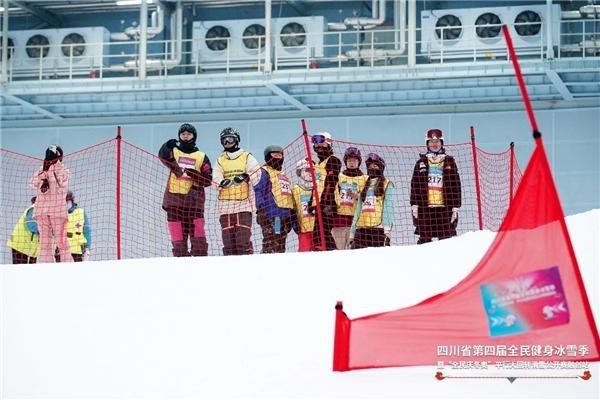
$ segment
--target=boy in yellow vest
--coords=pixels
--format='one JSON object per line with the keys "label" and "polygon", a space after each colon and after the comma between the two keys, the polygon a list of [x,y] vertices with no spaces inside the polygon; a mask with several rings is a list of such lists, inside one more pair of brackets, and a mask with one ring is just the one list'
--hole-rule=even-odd
{"label": "boy in yellow vest", "polygon": [[[333,155],[332,140],[331,134],[327,132],[319,132],[312,136],[311,140],[313,144],[313,148],[318,157],[318,163],[315,169],[315,173],[324,230],[325,239],[324,244],[324,250],[336,250],[336,245],[331,232],[334,225],[337,207],[335,199],[335,190],[341,169],[341,161],[337,157]],[[317,249],[323,249],[318,218],[314,228],[313,236],[314,246]]]}
{"label": "boy in yellow vest", "polygon": [[254,192],[251,187],[259,181],[261,175],[260,166],[253,155],[239,147],[240,139],[239,132],[233,128],[229,127],[223,130],[220,135],[220,140],[224,150],[218,158],[214,173],[214,180],[219,183],[218,191],[217,212],[222,229],[223,255],[234,255],[253,254],[253,249],[251,238],[252,214],[254,210]]}
{"label": "boy in yellow vest", "polygon": [[337,214],[334,220],[334,226],[332,233],[338,249],[344,249],[348,248],[350,232],[358,200],[359,195],[362,191],[368,178],[360,169],[360,165],[362,160],[360,150],[355,147],[349,147],[345,152],[343,159],[346,169],[339,174],[338,181],[335,192],[335,196],[337,207]]}
{"label": "boy in yellow vest", "polygon": [[455,236],[462,193],[460,178],[455,160],[452,156],[446,154],[443,145],[443,135],[441,129],[430,129],[425,135],[427,150],[427,154],[421,154],[415,165],[411,182],[411,190],[410,201],[415,232],[419,237],[417,244],[431,242],[432,238],[436,237],[440,240]]}
{"label": "boy in yellow vest", "polygon": [[257,212],[257,222],[261,227],[263,237],[261,253],[285,253],[287,236],[292,228],[292,214],[293,206],[292,187],[290,179],[282,170],[284,159],[283,147],[271,145],[264,149],[265,164],[262,168],[262,173],[258,182],[254,187]]}
{"label": "boy in yellow vest", "polygon": [[384,176],[385,166],[385,161],[378,155],[374,153],[369,153],[366,161],[368,181],[361,192],[358,201],[350,234],[351,248],[355,249],[369,247],[375,247],[390,246],[390,237],[393,224],[394,210],[394,203],[392,197],[394,184]]}
{"label": "boy in yellow vest", "polygon": [[74,196],[72,191],[69,191],[66,195],[68,216],[67,229],[67,237],[70,247],[71,254],[75,262],[81,262],[90,255],[91,241],[91,231],[90,222],[87,214],[84,209],[78,206],[78,204],[74,202]]}
{"label": "boy in yellow vest", "polygon": [[[197,133],[193,125],[185,123],[178,129],[178,139],[172,139],[163,144],[159,152],[160,160],[170,171],[163,199],[162,207],[167,213],[167,222],[173,248],[173,255],[177,257],[186,256],[206,256],[208,252],[208,244],[206,239],[204,214],[205,200],[205,187],[212,185],[212,168],[209,158],[196,147]],[[188,248],[188,238],[191,245],[191,254]]]}
{"label": "boy in yellow vest", "polygon": [[312,202],[313,188],[312,177],[310,173],[310,163],[305,159],[301,159],[296,165],[296,175],[300,178],[298,183],[294,185],[293,191],[294,209],[292,217],[292,224],[294,229],[298,236],[299,247],[298,252],[304,252],[313,250],[313,231],[315,224],[314,210],[312,213],[309,207]]}
{"label": "boy in yellow vest", "polygon": [[37,224],[34,218],[34,210],[36,197],[31,198],[31,204],[23,213],[15,226],[7,243],[7,247],[11,248],[13,264],[21,264],[36,263],[40,251],[39,244],[39,233],[37,228]]}

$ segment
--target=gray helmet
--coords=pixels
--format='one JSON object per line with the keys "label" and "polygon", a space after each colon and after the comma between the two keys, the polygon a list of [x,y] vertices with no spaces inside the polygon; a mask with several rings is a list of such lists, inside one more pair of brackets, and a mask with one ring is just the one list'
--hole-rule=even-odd
{"label": "gray helmet", "polygon": [[240,136],[238,131],[235,129],[231,127],[226,127],[228,128],[223,129],[220,134],[220,141],[222,145],[224,145],[223,143],[225,138],[233,138],[236,146],[239,145],[240,140]]}
{"label": "gray helmet", "polygon": [[276,152],[280,152],[283,153],[283,149],[281,146],[275,145],[268,145],[264,150],[264,156],[265,162],[269,157],[270,153]]}

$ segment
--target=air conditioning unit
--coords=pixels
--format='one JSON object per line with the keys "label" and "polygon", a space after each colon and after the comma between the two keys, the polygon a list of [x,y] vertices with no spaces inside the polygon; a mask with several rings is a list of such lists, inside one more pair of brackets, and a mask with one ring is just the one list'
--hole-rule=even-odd
{"label": "air conditioning unit", "polygon": [[14,71],[19,70],[34,70],[38,71],[41,65],[42,70],[53,69],[58,58],[57,48],[53,47],[57,41],[57,29],[41,29],[39,30],[12,31],[8,34],[14,39],[15,45],[15,51],[11,66]]}
{"label": "air conditioning unit", "polygon": [[89,69],[97,68],[108,63],[103,58],[103,54],[108,54],[108,50],[107,46],[110,41],[110,33],[105,27],[91,27],[89,28],[77,28],[59,29],[57,34],[59,41],[60,49],[58,50],[59,56],[57,63],[57,68],[85,68],[89,73]]}
{"label": "air conditioning unit", "polygon": [[313,17],[295,18],[279,18],[274,20],[273,29],[275,50],[278,63],[292,64],[296,62],[300,64],[305,63],[307,58],[316,58],[323,57],[324,33],[326,25],[324,17],[318,16]]}
{"label": "air conditioning unit", "polygon": [[[10,62],[14,55],[15,46],[15,42],[11,36],[9,36],[7,41],[8,43],[7,48],[8,46],[7,58]],[[0,62],[2,58],[2,37],[0,34]]]}
{"label": "air conditioning unit", "polygon": [[[506,48],[500,24],[508,24],[516,51],[520,54],[537,54],[546,44],[544,22],[548,20],[546,14],[547,10],[545,5],[523,5],[519,6],[475,8],[466,9],[427,10],[421,11],[421,53],[433,59],[460,59],[478,57],[485,57],[490,58],[506,54]],[[560,22],[561,14],[560,5],[552,5],[552,21],[553,43],[558,45],[560,34]]]}
{"label": "air conditioning unit", "polygon": [[71,70],[75,73],[88,73],[90,69],[99,67],[105,63],[103,59],[105,48],[110,40],[110,33],[105,27],[91,27],[89,28],[75,28],[14,31],[9,32],[10,37],[14,39],[15,47],[14,59],[11,64],[14,73],[39,73],[41,64],[43,74],[62,74]]}
{"label": "air conditioning unit", "polygon": [[[255,66],[260,61],[264,60],[265,48],[265,34],[264,19],[250,19],[244,20],[198,21],[193,23],[192,63],[199,63],[203,68],[222,67],[229,61],[230,67],[246,67]],[[272,23],[272,31],[271,40],[273,51],[277,51],[278,60],[306,59],[307,44],[311,47],[309,56],[319,57],[323,55],[323,36],[325,21],[323,17],[300,17],[296,18],[273,18]]]}

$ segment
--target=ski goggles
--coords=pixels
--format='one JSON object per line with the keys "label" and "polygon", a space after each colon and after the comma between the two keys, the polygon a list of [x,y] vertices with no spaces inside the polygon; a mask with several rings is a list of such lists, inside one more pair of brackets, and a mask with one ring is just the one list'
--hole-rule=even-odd
{"label": "ski goggles", "polygon": [[272,158],[278,159],[282,159],[284,155],[283,156],[283,152],[273,152],[269,153]]}
{"label": "ski goggles", "polygon": [[223,138],[222,138],[221,142],[223,143],[221,144],[234,144],[236,142],[236,138],[232,136],[228,136]]}
{"label": "ski goggles", "polygon": [[325,143],[327,139],[324,135],[313,135],[311,139],[311,142],[314,144],[318,144]]}

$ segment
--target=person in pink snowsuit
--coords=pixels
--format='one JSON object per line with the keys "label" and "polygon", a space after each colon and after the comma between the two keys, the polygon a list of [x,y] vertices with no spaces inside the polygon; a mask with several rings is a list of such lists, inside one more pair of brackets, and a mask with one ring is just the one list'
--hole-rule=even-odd
{"label": "person in pink snowsuit", "polygon": [[31,176],[29,184],[38,191],[34,218],[37,222],[40,238],[40,254],[38,263],[54,262],[54,254],[53,237],[60,254],[61,262],[73,262],[67,237],[67,217],[66,195],[68,191],[68,187],[70,172],[62,163],[63,151],[58,145],[52,145],[48,147],[42,167]]}

